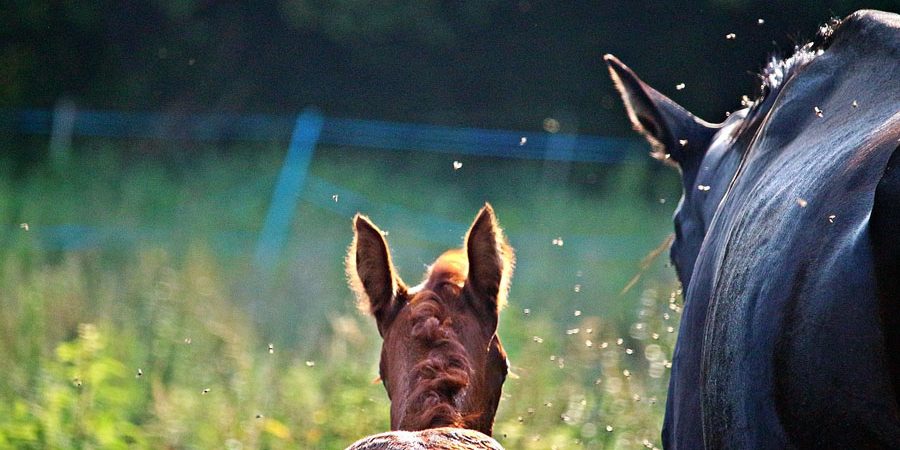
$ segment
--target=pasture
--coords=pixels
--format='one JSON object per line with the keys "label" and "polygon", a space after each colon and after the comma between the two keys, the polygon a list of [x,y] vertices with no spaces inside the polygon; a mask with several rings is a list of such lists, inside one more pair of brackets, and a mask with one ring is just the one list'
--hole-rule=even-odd
{"label": "pasture", "polygon": [[[365,435],[388,430],[388,398],[376,379],[380,339],[371,318],[358,313],[344,275],[343,258],[352,237],[350,200],[389,233],[397,269],[411,283],[444,248],[461,245],[466,225],[486,200],[492,203],[518,257],[508,306],[500,316],[499,333],[509,354],[512,374],[505,383],[493,436],[508,449],[593,448],[657,448],[681,298],[666,253],[652,257],[671,231],[671,215],[680,194],[677,174],[651,162],[619,165],[577,164],[332,147],[318,148],[278,266],[262,269],[251,265],[253,251],[284,154],[285,143],[209,146],[166,142],[78,139],[68,162],[59,166],[0,161],[0,213],[5,228],[0,241],[0,335],[0,448],[342,448]],[[48,143],[36,139],[16,144],[40,155]]]}

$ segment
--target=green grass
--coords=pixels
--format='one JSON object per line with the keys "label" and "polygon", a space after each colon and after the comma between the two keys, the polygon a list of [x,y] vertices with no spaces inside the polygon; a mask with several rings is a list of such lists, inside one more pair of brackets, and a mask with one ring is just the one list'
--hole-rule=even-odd
{"label": "green grass", "polygon": [[[351,238],[350,217],[323,206],[322,199],[302,198],[271,284],[249,264],[283,155],[279,146],[236,146],[229,148],[159,148],[148,143],[80,141],[67,166],[54,168],[39,164],[12,170],[13,164],[0,164],[0,212],[6,232],[0,242],[0,372],[0,448],[342,448],[364,435],[387,430],[389,404],[381,385],[374,382],[381,343],[371,318],[357,314],[343,276],[342,259]],[[464,229],[484,201],[492,202],[517,251],[518,263],[509,305],[501,317],[500,334],[513,364],[497,417],[494,436],[509,449],[657,447],[670,360],[679,313],[674,277],[660,257],[631,291],[620,291],[639,270],[639,261],[669,234],[671,210],[677,198],[677,175],[643,166],[579,165],[320,147],[311,167],[311,175],[364,196],[369,216],[387,231],[401,275],[413,284],[448,243],[461,243]],[[98,240],[67,248],[48,231],[68,223],[114,230]],[[436,217],[464,228],[436,232],[422,217]],[[463,161],[462,169],[452,170],[453,160]]]}

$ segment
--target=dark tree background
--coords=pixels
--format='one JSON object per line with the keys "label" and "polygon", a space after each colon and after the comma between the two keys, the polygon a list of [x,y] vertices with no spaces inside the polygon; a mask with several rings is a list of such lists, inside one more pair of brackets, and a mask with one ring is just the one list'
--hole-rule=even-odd
{"label": "dark tree background", "polygon": [[898,11],[899,1],[820,1],[766,2],[745,0],[641,1],[458,0],[279,0],[245,1],[177,0],[112,1],[4,0],[0,12],[0,108],[51,107],[64,95],[83,107],[129,110],[210,111],[293,113],[311,104],[331,115],[484,127],[540,129],[544,117],[559,117],[565,130],[604,134],[625,134],[626,125],[601,58],[605,52],[616,54],[652,84],[707,120],[719,121],[726,110],[737,108],[741,94],[752,94],[757,83],[755,75],[770,55],[789,55],[794,45],[813,37],[820,23],[863,7]]}

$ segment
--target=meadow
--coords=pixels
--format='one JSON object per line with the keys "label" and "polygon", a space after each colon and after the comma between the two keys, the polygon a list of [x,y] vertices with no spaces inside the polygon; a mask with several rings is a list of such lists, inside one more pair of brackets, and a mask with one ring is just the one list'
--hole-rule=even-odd
{"label": "meadow", "polygon": [[277,265],[254,267],[253,252],[283,157],[285,143],[204,145],[90,139],[77,140],[68,161],[51,164],[42,157],[43,142],[31,143],[38,155],[30,162],[0,159],[0,216],[5,230],[0,240],[0,391],[0,448],[279,448],[340,449],[364,435],[388,430],[388,399],[376,379],[380,340],[372,319],[356,312],[341,261],[352,236],[351,217],[359,209],[388,232],[395,262],[406,281],[416,284],[426,265],[446,248],[457,246],[480,205],[490,200],[518,255],[508,308],[502,312],[499,332],[513,365],[496,418],[495,437],[508,449],[590,448],[594,449],[657,448],[672,350],[682,301],[665,251],[656,253],[671,231],[670,215],[680,195],[677,174],[652,164],[598,165],[467,157],[419,152],[393,152],[331,147],[318,148]]}

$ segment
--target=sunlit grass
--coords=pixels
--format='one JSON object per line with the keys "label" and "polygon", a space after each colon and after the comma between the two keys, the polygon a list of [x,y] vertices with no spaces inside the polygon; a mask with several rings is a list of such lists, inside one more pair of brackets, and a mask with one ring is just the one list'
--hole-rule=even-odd
{"label": "sunlit grass", "polygon": [[[248,262],[279,166],[279,152],[199,156],[179,167],[151,162],[153,158],[112,156],[94,149],[77,155],[65,171],[39,167],[22,177],[4,173],[0,188],[0,211],[8,218],[0,255],[0,371],[0,448],[342,448],[362,436],[388,429],[388,400],[376,378],[380,340],[371,320],[356,313],[340,264],[350,237],[349,217],[321,208],[316,201],[302,200],[273,283],[264,283]],[[678,310],[673,277],[660,258],[628,294],[619,291],[638,270],[639,260],[668,234],[672,195],[660,187],[644,188],[648,179],[658,178],[643,167],[570,166],[564,178],[550,173],[564,168],[537,163],[469,159],[458,172],[451,168],[452,157],[383,153],[374,155],[347,149],[322,149],[314,160],[312,175],[368,196],[373,220],[386,227],[402,275],[414,283],[426,264],[461,235],[427,236],[410,217],[420,213],[466,225],[483,202],[491,201],[519,253],[510,306],[501,314],[500,334],[509,353],[513,374],[505,384],[494,436],[509,449],[659,447],[659,431]],[[126,233],[65,250],[41,229],[71,223],[123,229]],[[386,175],[401,163],[409,174],[398,179]],[[390,215],[399,207],[410,216]]]}

